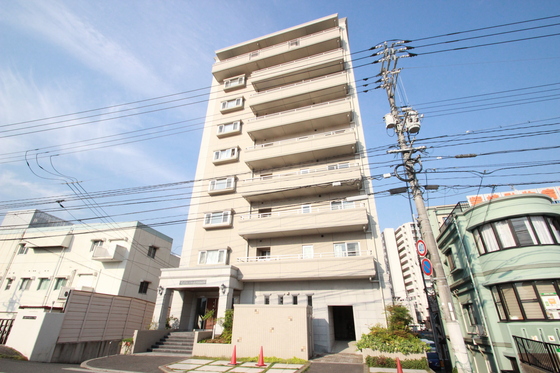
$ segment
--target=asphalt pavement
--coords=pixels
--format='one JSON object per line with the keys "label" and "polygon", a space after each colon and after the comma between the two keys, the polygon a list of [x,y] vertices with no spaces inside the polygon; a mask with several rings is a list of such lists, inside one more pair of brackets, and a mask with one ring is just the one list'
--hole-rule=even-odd
{"label": "asphalt pavement", "polygon": [[184,360],[185,356],[169,355],[139,354],[133,355],[114,355],[90,360],[86,361],[81,364],[81,368],[88,368],[97,371],[118,372],[149,373],[163,373],[159,368],[160,366],[167,365],[177,361]]}

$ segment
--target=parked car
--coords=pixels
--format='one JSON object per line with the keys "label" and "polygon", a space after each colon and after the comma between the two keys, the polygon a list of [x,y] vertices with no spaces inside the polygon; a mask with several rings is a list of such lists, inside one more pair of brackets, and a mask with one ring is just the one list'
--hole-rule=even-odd
{"label": "parked car", "polygon": [[430,368],[438,372],[441,368],[441,362],[439,356],[437,352],[427,352],[426,355],[428,362]]}

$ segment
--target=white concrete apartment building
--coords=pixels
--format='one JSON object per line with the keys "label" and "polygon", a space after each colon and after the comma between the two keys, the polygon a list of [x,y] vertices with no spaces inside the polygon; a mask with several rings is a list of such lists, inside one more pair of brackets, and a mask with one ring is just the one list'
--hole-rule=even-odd
{"label": "white concrete apartment building", "polygon": [[178,267],[180,258],[171,253],[172,239],[153,229],[139,222],[131,222],[96,224],[73,224],[38,210],[8,211],[0,227],[0,319],[14,319],[21,307],[44,309],[48,311],[60,312],[64,306],[69,290],[74,289],[130,297],[155,302],[161,268]]}
{"label": "white concrete apartment building", "polygon": [[384,308],[391,296],[386,284],[383,254],[358,101],[350,55],[346,20],[332,15],[219,50],[212,68],[212,86],[193,190],[180,267],[162,271],[161,284],[165,291],[158,301],[155,318],[162,326],[167,315],[165,311],[171,302],[171,315],[180,318],[180,328],[188,330],[210,326],[201,322],[201,315],[213,308],[219,318],[235,304],[313,306],[313,337],[316,350],[330,351],[336,340],[354,340],[376,323],[385,324]]}
{"label": "white concrete apartment building", "polygon": [[425,280],[420,267],[416,246],[417,239],[420,239],[420,232],[415,223],[410,222],[402,225],[395,230],[390,228],[384,229],[382,234],[384,247],[386,251],[392,287],[393,299],[396,303],[401,303],[407,307],[416,324],[421,324],[429,318],[428,302],[424,288],[425,284],[428,288],[431,288],[431,280],[427,278]]}

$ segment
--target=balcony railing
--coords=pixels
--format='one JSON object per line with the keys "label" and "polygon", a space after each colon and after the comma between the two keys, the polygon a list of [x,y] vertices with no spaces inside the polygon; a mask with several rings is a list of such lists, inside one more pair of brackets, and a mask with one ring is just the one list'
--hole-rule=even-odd
{"label": "balcony railing", "polygon": [[318,36],[318,35],[326,33],[331,32],[335,29],[339,29],[339,26],[324,30],[319,32],[311,34],[291,40],[287,41],[264,48],[253,51],[233,57],[227,59],[216,61],[214,65],[218,65],[224,63],[233,61],[237,59],[245,58],[249,55],[249,58],[258,56],[260,53],[274,49],[284,47],[297,40],[301,41]]}
{"label": "balcony railing", "polygon": [[340,163],[335,163],[322,167],[310,169],[302,169],[286,173],[270,175],[240,180],[240,182],[245,183],[261,182],[262,181],[275,179],[282,179],[288,177],[302,175],[308,175],[316,173],[329,172],[333,172],[340,173],[340,170],[351,169],[358,167],[360,167],[360,163],[349,163],[344,166],[340,166],[344,162],[338,162]]}
{"label": "balcony railing", "polygon": [[319,81],[323,80],[327,80],[340,75],[346,75],[346,71],[341,71],[335,73],[318,77],[311,79],[304,80],[294,83],[277,87],[271,89],[258,92],[251,95],[248,97],[254,97],[264,95],[273,92],[277,92],[283,90],[288,89],[302,85],[308,84]]}
{"label": "balcony railing", "polygon": [[366,207],[366,204],[363,202],[354,202],[353,206],[346,205],[342,208],[334,208],[330,205],[312,205],[308,208],[304,208],[300,207],[296,209],[287,210],[271,212],[246,214],[239,216],[240,220],[245,220],[264,219],[274,217],[295,216],[295,215],[315,213],[326,212],[341,210],[346,210]]}
{"label": "balcony railing", "polygon": [[560,358],[558,354],[560,350],[560,345],[551,343],[528,339],[516,336],[512,336],[516,344],[519,355],[519,360],[523,363],[540,369],[547,372],[560,372]]}
{"label": "balcony railing", "polygon": [[373,256],[373,250],[364,250],[359,252],[353,253],[344,253],[344,255],[333,253],[335,252],[315,253],[299,254],[277,255],[266,256],[244,257],[238,257],[237,262],[247,263],[250,262],[276,261],[291,260],[305,260],[312,259],[335,258],[339,257],[342,258],[350,257],[369,256]]}
{"label": "balcony railing", "polygon": [[320,103],[308,106],[277,112],[270,114],[254,117],[249,119],[244,122],[249,123],[272,118],[274,117],[291,113],[295,113],[303,111],[317,108],[322,106],[331,105],[344,101],[350,100],[350,98],[342,98],[340,99],[334,100]]}
{"label": "balcony railing", "polygon": [[451,212],[444,220],[443,224],[441,225],[439,229],[440,233],[442,233],[453,221],[454,216],[458,213],[463,212],[469,208],[470,208],[470,205],[466,202],[463,201],[456,204],[456,205]]}
{"label": "balcony railing", "polygon": [[248,151],[250,151],[280,145],[282,145],[315,139],[322,138],[330,136],[337,135],[354,132],[353,126],[352,128],[343,129],[305,136],[272,142],[252,146],[245,149]]}
{"label": "balcony railing", "polygon": [[253,74],[252,79],[261,79],[263,74],[264,76],[272,70],[280,70],[284,71],[289,69],[292,66],[296,64],[312,60],[321,58],[328,55],[332,54],[334,55],[339,54],[344,51],[341,47],[337,49],[309,56],[299,59],[291,61],[286,62],[281,64],[265,68],[258,70]]}

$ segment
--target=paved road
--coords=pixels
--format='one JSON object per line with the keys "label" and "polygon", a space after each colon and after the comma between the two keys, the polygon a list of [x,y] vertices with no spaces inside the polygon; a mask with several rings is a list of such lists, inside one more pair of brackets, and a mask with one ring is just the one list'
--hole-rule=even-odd
{"label": "paved road", "polygon": [[95,373],[91,371],[82,368],[77,364],[67,364],[45,363],[33,362],[8,359],[0,359],[0,373],[59,373],[84,372]]}
{"label": "paved road", "polygon": [[171,363],[185,359],[187,357],[173,356],[167,356],[147,355],[115,355],[97,359],[90,360],[86,362],[87,367],[100,370],[107,369],[126,372],[151,373],[161,373],[158,367],[163,365],[167,365]]}
{"label": "paved road", "polygon": [[333,363],[314,363],[312,362],[309,369],[305,372],[308,373],[361,373],[368,372],[367,368],[362,364],[355,364]]}

